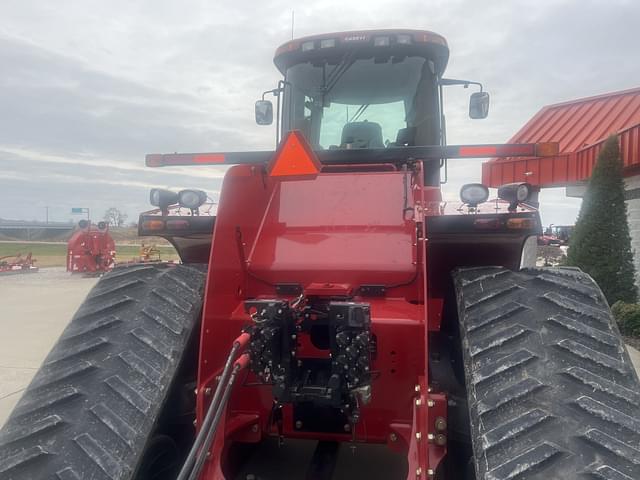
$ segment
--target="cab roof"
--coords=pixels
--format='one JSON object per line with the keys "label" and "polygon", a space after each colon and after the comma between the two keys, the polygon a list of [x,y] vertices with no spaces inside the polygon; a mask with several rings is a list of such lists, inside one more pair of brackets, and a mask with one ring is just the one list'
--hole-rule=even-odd
{"label": "cab roof", "polygon": [[437,71],[441,76],[445,69],[449,56],[449,49],[445,38],[434,32],[423,30],[401,29],[385,29],[381,30],[365,30],[331,33],[304,37],[287,42],[279,47],[275,52],[274,63],[283,75],[289,67],[299,63],[341,56],[350,51],[355,51],[364,56],[372,56],[379,53],[390,55],[412,55],[428,57],[434,61]]}

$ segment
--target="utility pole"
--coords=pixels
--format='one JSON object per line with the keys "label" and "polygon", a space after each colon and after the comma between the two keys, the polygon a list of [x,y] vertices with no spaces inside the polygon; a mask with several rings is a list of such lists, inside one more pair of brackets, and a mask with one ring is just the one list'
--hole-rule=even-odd
{"label": "utility pole", "polygon": [[45,206],[46,216],[46,224],[50,223],[49,222],[49,206]]}

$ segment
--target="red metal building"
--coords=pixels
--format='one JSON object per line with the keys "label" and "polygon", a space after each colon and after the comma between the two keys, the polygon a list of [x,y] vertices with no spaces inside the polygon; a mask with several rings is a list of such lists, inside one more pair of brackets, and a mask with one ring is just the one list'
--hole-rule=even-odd
{"label": "red metal building", "polygon": [[622,157],[625,165],[625,172],[628,176],[640,174],[640,87],[633,89],[605,94],[547,106],[541,110],[509,140],[509,143],[529,143],[553,141],[559,142],[559,154],[553,157],[539,158],[514,158],[492,159],[482,165],[482,181],[487,186],[496,187],[509,182],[525,181],[541,188],[565,186],[585,182],[590,177],[598,152],[609,135],[616,134],[620,135]]}

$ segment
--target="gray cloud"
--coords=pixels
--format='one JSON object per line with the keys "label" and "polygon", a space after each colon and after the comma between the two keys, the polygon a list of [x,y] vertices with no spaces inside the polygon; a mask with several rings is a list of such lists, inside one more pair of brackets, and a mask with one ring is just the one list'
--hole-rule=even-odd
{"label": "gray cloud", "polygon": [[58,153],[79,152],[97,152],[117,158],[125,156],[131,157],[152,151],[171,151],[200,150],[221,146],[224,140],[240,143],[241,133],[227,125],[232,124],[237,114],[233,109],[210,112],[193,95],[181,94],[159,90],[92,69],[86,64],[14,39],[0,37],[0,56],[4,63],[13,67],[8,75],[0,79],[0,107],[3,113],[0,119],[0,145],[28,147],[38,150],[44,149]]}
{"label": "gray cloud", "polygon": [[130,220],[135,220],[140,212],[151,209],[147,200],[150,189],[156,187],[177,189],[188,188],[201,188],[207,191],[212,200],[218,201],[223,174],[220,168],[202,168],[197,178],[186,169],[172,168],[170,175],[160,169],[147,169],[141,165],[121,163],[117,165],[98,159],[51,157],[16,151],[9,152],[0,150],[0,181],[3,202],[0,206],[0,218],[44,219],[45,207],[49,207],[50,219],[64,221],[71,218],[70,207],[89,207],[99,219],[108,207],[115,206],[128,214]]}

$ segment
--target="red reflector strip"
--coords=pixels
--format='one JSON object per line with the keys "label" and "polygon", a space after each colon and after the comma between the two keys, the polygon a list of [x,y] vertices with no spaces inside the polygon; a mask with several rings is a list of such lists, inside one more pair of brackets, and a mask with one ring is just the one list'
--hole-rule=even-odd
{"label": "red reflector strip", "polygon": [[507,228],[512,229],[533,229],[537,226],[537,222],[535,218],[509,218],[506,224]]}
{"label": "red reflector strip", "polygon": [[459,146],[459,157],[498,157],[521,156],[536,156],[536,144],[506,144],[504,145],[483,145]]}
{"label": "red reflector strip", "polygon": [[496,230],[501,228],[501,220],[498,218],[479,218],[474,220],[474,227],[481,230]]}
{"label": "red reflector strip", "polygon": [[200,164],[219,164],[225,162],[225,156],[222,154],[200,154],[198,155],[194,155],[193,159],[193,163]]}
{"label": "red reflector strip", "polygon": [[492,156],[496,155],[497,150],[495,146],[461,146],[459,149],[459,155],[463,157],[476,157]]}
{"label": "red reflector strip", "polygon": [[182,230],[189,229],[190,225],[188,220],[167,220],[166,225],[167,229],[176,230]]}
{"label": "red reflector strip", "polygon": [[142,229],[145,230],[155,230],[153,231],[163,230],[165,227],[165,222],[161,220],[147,220],[149,221],[144,221],[142,224]]}

